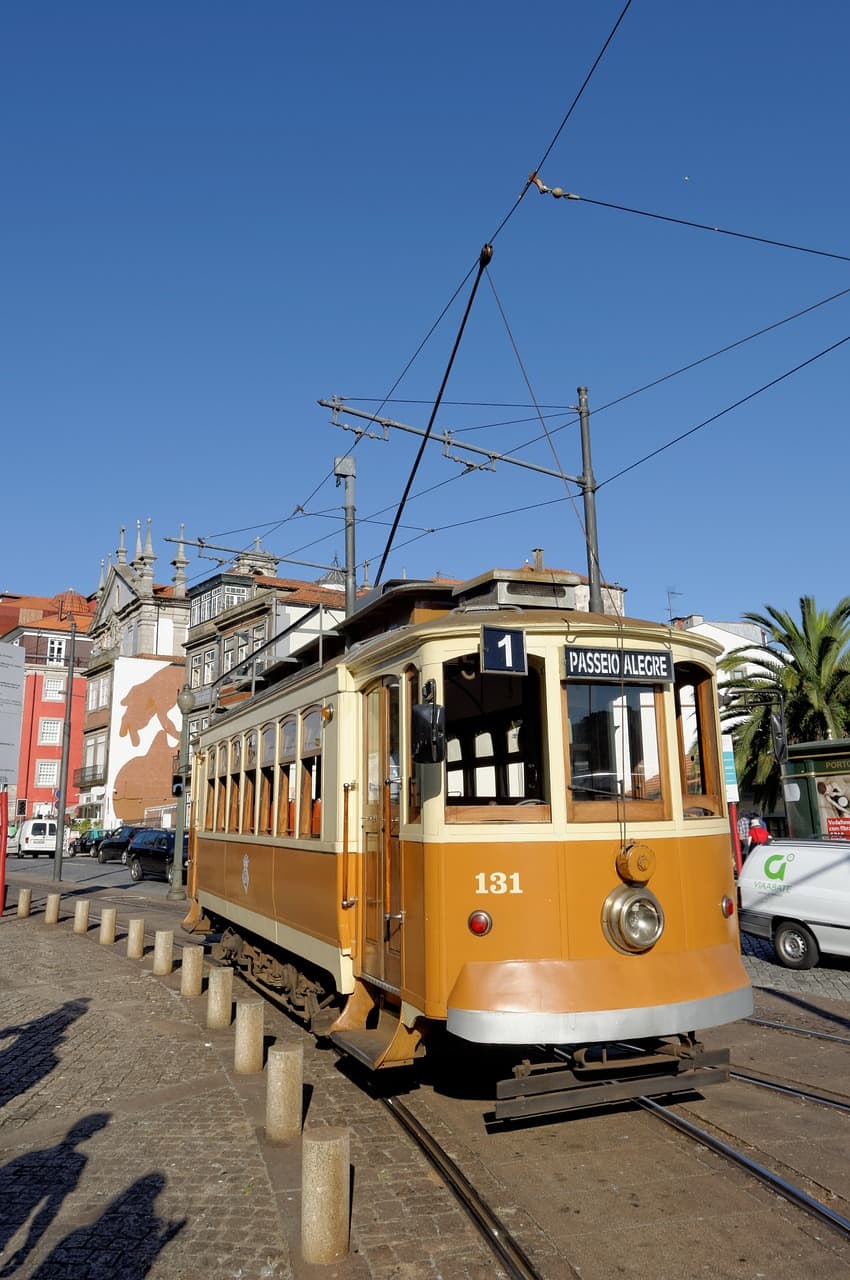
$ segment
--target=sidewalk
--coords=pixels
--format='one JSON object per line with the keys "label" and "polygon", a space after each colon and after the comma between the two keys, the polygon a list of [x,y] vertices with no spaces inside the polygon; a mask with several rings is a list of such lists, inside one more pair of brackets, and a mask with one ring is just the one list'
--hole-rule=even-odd
{"label": "sidewalk", "polygon": [[[140,962],[126,959],[126,923],[139,909],[119,906],[116,944],[100,946],[95,898],[87,937],[72,933],[74,899],[85,895],[78,885],[64,885],[59,924],[45,926],[42,908],[51,885],[39,876],[30,919],[16,918],[18,887],[32,879],[13,875],[0,928],[0,1104],[0,1277],[64,1280],[286,1280],[317,1276],[332,1280],[403,1280],[493,1276],[494,1266],[466,1218],[386,1112],[338,1069],[335,1056],[271,1006],[266,1006],[266,1043],[304,1043],[308,1123],[350,1126],[353,1181],[351,1254],[339,1263],[316,1267],[300,1258],[300,1143],[272,1146],[264,1139],[265,1077],[233,1074],[233,1029],[212,1033],[205,1028],[206,997],[180,997],[179,947],[200,941],[180,932],[183,907],[162,901],[146,915],[146,957]],[[152,975],[153,929],[175,930],[175,973],[164,978]],[[233,999],[253,993],[236,980]],[[122,891],[109,890],[110,906]]]}

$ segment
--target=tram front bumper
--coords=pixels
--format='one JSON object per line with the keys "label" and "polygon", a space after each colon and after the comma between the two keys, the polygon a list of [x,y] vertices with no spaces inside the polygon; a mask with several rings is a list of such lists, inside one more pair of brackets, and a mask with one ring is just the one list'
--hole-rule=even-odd
{"label": "tram front bumper", "polygon": [[447,1001],[447,1031],[471,1042],[490,1044],[587,1044],[623,1039],[675,1035],[732,1022],[753,1012],[752,990],[737,949],[732,943],[694,952],[605,957],[596,959],[471,962],[462,968]]}

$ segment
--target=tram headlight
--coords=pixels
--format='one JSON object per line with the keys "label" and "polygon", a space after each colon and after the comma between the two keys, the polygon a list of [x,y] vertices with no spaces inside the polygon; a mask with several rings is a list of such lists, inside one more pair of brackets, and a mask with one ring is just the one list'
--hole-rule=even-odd
{"label": "tram headlight", "polygon": [[652,892],[644,886],[622,885],[611,892],[603,905],[602,920],[603,930],[608,941],[619,950],[631,953],[645,952],[655,945],[664,930],[664,913],[658,900]]}

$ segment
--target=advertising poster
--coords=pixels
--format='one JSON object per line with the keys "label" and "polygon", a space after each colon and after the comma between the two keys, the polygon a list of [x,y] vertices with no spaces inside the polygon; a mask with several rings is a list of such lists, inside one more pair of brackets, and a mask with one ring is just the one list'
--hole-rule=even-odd
{"label": "advertising poster", "polygon": [[821,830],[824,834],[835,838],[850,839],[850,773],[841,773],[825,778],[818,778],[816,784],[818,810]]}

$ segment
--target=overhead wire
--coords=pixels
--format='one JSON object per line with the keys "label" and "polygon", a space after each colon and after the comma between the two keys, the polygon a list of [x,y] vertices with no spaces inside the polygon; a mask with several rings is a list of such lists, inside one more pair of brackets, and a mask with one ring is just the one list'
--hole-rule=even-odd
{"label": "overhead wire", "polygon": [[548,194],[557,199],[578,202],[690,228],[703,230],[726,236],[771,246],[845,262],[850,262],[850,255],[846,255],[767,237],[639,209],[611,202],[604,201],[565,191],[559,187],[550,188],[541,181],[535,171],[530,175],[529,182],[537,187],[541,194]]}
{"label": "overhead wire", "polygon": [[[633,1],[627,0],[542,156],[537,167],[541,167],[551,153],[566,125],[588,86]],[[398,376],[378,409],[378,414],[403,379],[455,301],[476,268],[476,264],[472,264],[446,304]],[[334,474],[334,470],[327,472],[303,502],[298,504],[290,515],[267,527],[266,538],[303,511],[315,495]],[[531,184],[531,177],[526,182],[521,192],[501,221],[487,243],[491,245],[516,212]],[[350,456],[363,437],[358,437],[344,456]],[[415,468],[407,484],[408,491],[415,473]],[[383,570],[386,554],[382,560],[379,574]],[[400,505],[400,511],[406,500],[406,494]],[[209,535],[210,540],[221,535]],[[266,526],[252,526],[257,528]]]}

